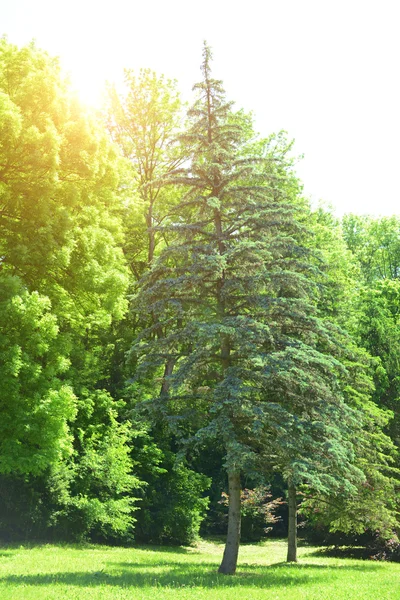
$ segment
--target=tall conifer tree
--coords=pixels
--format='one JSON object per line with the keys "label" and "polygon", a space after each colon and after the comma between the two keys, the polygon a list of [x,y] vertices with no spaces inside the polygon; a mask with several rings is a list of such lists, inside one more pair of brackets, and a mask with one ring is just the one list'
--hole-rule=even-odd
{"label": "tall conifer tree", "polygon": [[[328,470],[330,464],[328,447],[323,461],[303,463],[301,454],[323,448],[324,433],[333,428],[339,449],[333,459],[334,464],[342,463],[344,477],[362,477],[361,473],[351,467],[352,447],[347,436],[354,422],[354,414],[343,402],[339,388],[341,364],[329,355],[334,345],[331,334],[316,316],[316,287],[313,281],[313,266],[304,243],[304,210],[299,199],[299,188],[287,158],[288,147],[281,136],[256,144],[251,141],[251,125],[246,115],[232,110],[232,103],[226,102],[222,83],[211,76],[209,47],[204,45],[201,82],[194,86],[198,98],[188,113],[190,124],[184,138],[191,155],[187,169],[176,170],[170,182],[186,186],[186,191],[168,228],[175,231],[177,242],[165,248],[149,273],[141,280],[134,306],[146,323],[133,349],[137,362],[139,377],[161,380],[161,394],[156,397],[149,391],[153,407],[165,415],[172,426],[199,442],[211,437],[224,447],[230,498],[227,541],[220,572],[230,574],[235,573],[240,537],[240,476],[249,469],[261,469],[267,456],[269,464],[284,467],[292,488],[307,476],[307,468]],[[165,364],[174,365],[167,374]]]}

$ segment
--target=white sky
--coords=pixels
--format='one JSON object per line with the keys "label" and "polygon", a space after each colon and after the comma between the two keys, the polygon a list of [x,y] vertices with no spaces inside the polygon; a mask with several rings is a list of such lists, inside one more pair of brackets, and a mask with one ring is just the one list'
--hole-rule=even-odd
{"label": "white sky", "polygon": [[94,101],[100,96],[105,80],[118,81],[122,76],[123,68],[147,67],[178,80],[183,95],[188,99],[193,82],[199,81],[202,43],[205,38],[212,47],[214,56],[214,75],[224,81],[228,96],[238,107],[254,111],[258,131],[264,135],[284,128],[296,140],[295,151],[305,157],[297,168],[308,196],[333,204],[339,215],[348,212],[379,214],[400,213],[400,147],[400,96],[399,71],[400,45],[400,2],[393,0],[235,0],[115,0],[103,3],[99,0],[0,0],[0,35],[7,35],[9,42],[21,45],[35,38],[38,46],[61,58],[62,64],[85,99]]}

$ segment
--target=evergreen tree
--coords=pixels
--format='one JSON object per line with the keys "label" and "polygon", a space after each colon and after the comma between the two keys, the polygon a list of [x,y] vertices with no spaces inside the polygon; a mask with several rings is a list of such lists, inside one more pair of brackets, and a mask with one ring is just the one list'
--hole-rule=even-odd
{"label": "evergreen tree", "polygon": [[[299,187],[287,157],[290,148],[279,135],[257,145],[252,142],[248,118],[240,112],[233,112],[232,103],[226,102],[221,82],[211,78],[209,48],[205,45],[202,65],[203,81],[193,87],[199,96],[188,114],[190,125],[183,139],[191,150],[189,168],[175,171],[170,182],[187,188],[168,230],[175,232],[177,241],[165,248],[151,270],[140,282],[135,308],[147,322],[133,349],[137,362],[137,375],[147,382],[153,409],[163,414],[175,431],[198,442],[211,438],[224,447],[229,489],[229,509],[227,541],[220,573],[235,573],[239,545],[241,472],[262,468],[259,462],[267,456],[270,464],[282,466],[281,454],[289,458],[284,462],[290,477],[303,480],[305,473],[303,457],[325,444],[324,436],[331,427],[335,426],[338,452],[331,460],[328,447],[321,465],[309,465],[324,472],[320,479],[327,481],[331,462],[336,464],[344,477],[362,477],[362,473],[352,466],[353,451],[349,436],[356,415],[344,404],[338,383],[341,364],[330,355],[335,346],[333,334],[316,315],[317,286],[312,282],[315,268],[304,242],[304,207],[298,197]],[[156,398],[152,392],[158,379],[162,392]],[[309,422],[307,437],[299,418]],[[285,446],[290,442],[296,453],[285,452]],[[165,363],[173,367],[167,372]]]}

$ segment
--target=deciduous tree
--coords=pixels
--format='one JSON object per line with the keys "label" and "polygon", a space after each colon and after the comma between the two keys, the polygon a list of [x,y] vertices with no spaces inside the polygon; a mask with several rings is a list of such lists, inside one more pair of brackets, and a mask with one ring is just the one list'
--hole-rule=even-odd
{"label": "deciduous tree", "polygon": [[[15,342],[15,363],[4,382],[4,389],[20,390],[18,403],[11,393],[3,399],[2,414],[13,415],[13,404],[17,408],[24,398],[25,415],[21,422],[27,440],[39,428],[34,424],[41,413],[43,422],[42,435],[55,435],[57,421],[62,439],[66,435],[60,423],[69,419],[74,451],[68,458],[74,482],[70,487],[78,496],[79,468],[87,458],[87,454],[102,453],[105,439],[115,444],[115,453],[108,456],[129,470],[129,460],[122,461],[120,449],[126,442],[126,436],[114,416],[119,407],[109,395],[104,402],[109,377],[107,362],[112,350],[112,327],[123,315],[127,307],[128,270],[122,252],[122,230],[119,218],[120,206],[118,195],[118,160],[105,132],[71,95],[56,61],[32,44],[20,49],[3,39],[0,43],[0,275],[4,281],[19,281],[19,289],[2,316],[1,328],[7,330],[6,316],[14,306],[14,332],[18,329],[16,318],[21,318],[21,343]],[[23,338],[24,322],[30,314],[32,343]],[[57,453],[53,453],[54,460],[44,461],[49,452],[43,450],[39,464],[55,467]],[[68,408],[67,396],[60,389],[73,389],[74,411]],[[2,446],[3,460],[10,463],[11,447]],[[115,486],[108,499],[113,501],[122,494]],[[21,469],[13,468],[15,474],[26,469],[21,453]],[[19,369],[18,354],[26,352]],[[85,436],[80,436],[84,423],[86,428]],[[44,413],[49,410],[47,428]],[[16,444],[23,443],[22,438],[16,437]]]}
{"label": "deciduous tree", "polygon": [[107,123],[112,138],[119,146],[130,167],[126,172],[125,190],[126,202],[126,254],[136,279],[152,265],[157,245],[162,237],[157,230],[168,215],[170,207],[174,202],[175,195],[172,186],[167,187],[163,184],[164,180],[183,160],[182,148],[177,141],[177,134],[182,126],[182,105],[175,82],[168,80],[147,69],[142,69],[137,76],[132,70],[125,70],[125,91],[118,94],[114,86],[109,88],[109,97]]}

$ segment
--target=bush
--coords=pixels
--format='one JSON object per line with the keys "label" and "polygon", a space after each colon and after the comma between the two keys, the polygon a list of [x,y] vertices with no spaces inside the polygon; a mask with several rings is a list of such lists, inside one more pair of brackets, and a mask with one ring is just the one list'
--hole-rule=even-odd
{"label": "bush", "polygon": [[201,523],[205,516],[209,500],[202,495],[209,488],[210,482],[209,478],[192,470],[183,464],[175,465],[175,455],[170,451],[162,451],[153,444],[153,450],[158,449],[158,464],[152,463],[152,469],[147,471],[141,469],[139,477],[148,483],[143,489],[142,498],[136,513],[135,539],[142,542],[146,542],[179,545],[190,545],[197,539]]}

